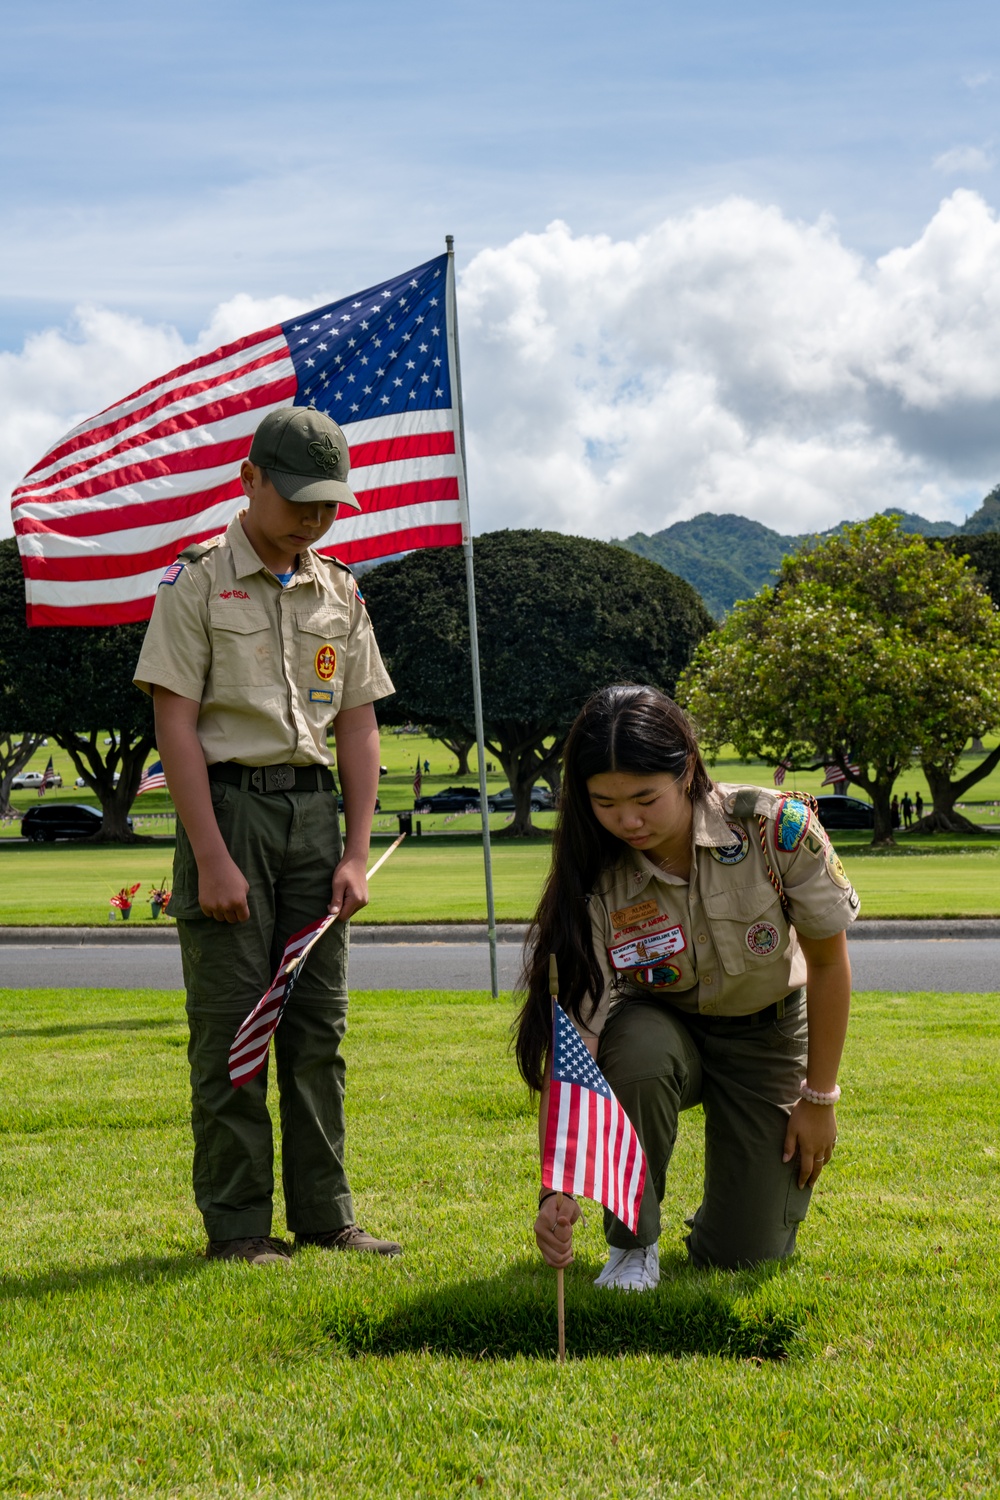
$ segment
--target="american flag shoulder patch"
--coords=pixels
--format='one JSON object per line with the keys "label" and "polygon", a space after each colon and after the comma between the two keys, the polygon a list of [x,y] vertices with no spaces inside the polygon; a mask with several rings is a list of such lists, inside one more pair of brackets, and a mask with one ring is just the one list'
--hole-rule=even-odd
{"label": "american flag shoulder patch", "polygon": [[165,585],[173,585],[184,569],[185,565],[184,561],[176,561],[166,569],[159,583],[158,587]]}

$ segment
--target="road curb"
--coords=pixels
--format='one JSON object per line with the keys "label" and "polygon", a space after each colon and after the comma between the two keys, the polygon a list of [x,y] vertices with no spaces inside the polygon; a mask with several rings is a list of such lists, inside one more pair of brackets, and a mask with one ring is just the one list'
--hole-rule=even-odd
{"label": "road curb", "polygon": [[[122,923],[103,927],[0,927],[0,946],[70,947],[74,946],[177,945],[178,937],[175,926],[130,927]],[[929,940],[1000,939],[1000,918],[959,918],[955,919],[873,919],[856,922],[848,931],[851,942],[877,939],[910,941]],[[352,945],[487,942],[486,924],[355,924],[351,930]],[[497,924],[497,941],[506,944],[522,944],[529,928],[526,924]]]}

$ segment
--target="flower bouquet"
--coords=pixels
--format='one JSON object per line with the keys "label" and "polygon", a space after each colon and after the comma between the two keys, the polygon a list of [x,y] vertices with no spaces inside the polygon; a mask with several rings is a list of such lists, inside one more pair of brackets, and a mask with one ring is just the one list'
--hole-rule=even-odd
{"label": "flower bouquet", "polygon": [[153,885],[149,892],[152,919],[157,919],[168,907],[171,897],[171,892],[166,886],[164,878],[159,887]]}
{"label": "flower bouquet", "polygon": [[116,908],[121,912],[122,920],[130,920],[133,896],[139,889],[141,882],[137,882],[130,887],[124,887],[109,899],[112,910]]}

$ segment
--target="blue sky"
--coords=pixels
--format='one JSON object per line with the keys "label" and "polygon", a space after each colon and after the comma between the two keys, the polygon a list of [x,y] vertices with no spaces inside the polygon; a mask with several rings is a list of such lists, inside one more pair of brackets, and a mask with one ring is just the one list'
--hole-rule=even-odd
{"label": "blue sky", "polygon": [[[163,325],[190,342],[232,298],[291,298],[307,305],[367,284],[437,253],[446,231],[456,235],[461,267],[564,221],[575,239],[641,242],[661,226],[741,198],[794,224],[823,225],[868,276],[879,257],[918,242],[949,195],[970,189],[992,214],[997,198],[1000,14],[979,3],[777,3],[625,4],[452,0],[421,8],[394,0],[365,7],[302,0],[278,7],[249,0],[177,0],[168,7],[54,0],[40,7],[6,7],[0,75],[0,176],[5,230],[0,243],[0,355],[12,380],[27,342],[54,328],[69,344],[87,344],[77,310],[96,307],[133,320],[157,358],[150,328]],[[993,454],[981,464],[911,475],[913,486],[943,513],[959,514],[992,472]],[[88,411],[87,377],[49,404],[54,428]],[[686,473],[677,477],[672,515],[701,502]],[[22,422],[14,439],[48,429],[41,409]],[[471,373],[487,367],[472,349]]]}

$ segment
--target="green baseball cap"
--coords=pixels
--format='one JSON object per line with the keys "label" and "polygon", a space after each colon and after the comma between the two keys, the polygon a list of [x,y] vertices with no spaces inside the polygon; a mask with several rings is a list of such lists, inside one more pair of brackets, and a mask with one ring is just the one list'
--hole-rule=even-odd
{"label": "green baseball cap", "polygon": [[346,483],[350,467],[349,447],[340,426],[326,414],[312,407],[292,407],[273,410],[265,416],[256,429],[249,453],[250,462],[263,468],[279,493],[288,500],[305,503],[339,503],[360,511],[361,505]]}

